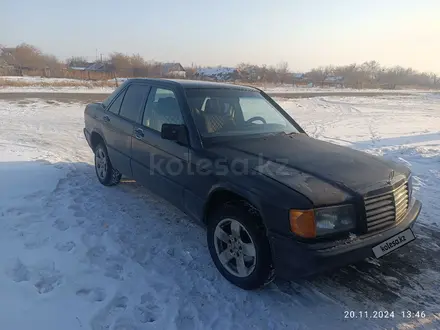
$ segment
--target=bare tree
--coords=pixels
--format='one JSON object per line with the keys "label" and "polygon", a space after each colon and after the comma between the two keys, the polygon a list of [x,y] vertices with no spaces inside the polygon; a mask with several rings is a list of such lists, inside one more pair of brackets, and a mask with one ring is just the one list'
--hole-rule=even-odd
{"label": "bare tree", "polygon": [[115,52],[109,55],[109,63],[115,70],[118,76],[123,77],[128,77],[133,75],[133,73],[130,56],[124,54],[119,52]]}
{"label": "bare tree", "polygon": [[309,78],[311,79],[314,84],[318,83],[323,87],[325,80],[334,73],[335,69],[331,66],[324,67],[322,66],[315,69],[312,69],[308,74]]}
{"label": "bare tree", "polygon": [[379,82],[381,70],[380,64],[376,61],[372,60],[374,61],[365,62],[362,64],[360,68],[363,72],[365,76],[368,80],[370,84],[371,85],[375,85],[374,84]]}
{"label": "bare tree", "polygon": [[281,62],[277,64],[276,71],[277,74],[280,82],[283,84],[285,83],[289,73],[288,63],[286,62]]}
{"label": "bare tree", "polygon": [[245,81],[254,83],[261,79],[261,70],[259,66],[250,64],[248,63],[240,63],[237,67],[237,69],[240,73],[240,77]]}
{"label": "bare tree", "polygon": [[88,65],[88,62],[86,58],[85,57],[77,56],[72,56],[66,60],[66,64],[71,67],[84,67]]}
{"label": "bare tree", "polygon": [[40,50],[34,46],[27,44],[23,43],[15,48],[14,52],[14,56],[16,63],[20,70],[24,68],[31,68],[40,69],[44,68],[44,62],[42,58],[42,54]]}
{"label": "bare tree", "polygon": [[430,75],[429,73],[430,79],[431,79],[434,86],[437,86],[440,82],[440,78],[437,74],[433,73],[431,73]]}
{"label": "bare tree", "polygon": [[146,62],[144,58],[139,54],[133,54],[130,58],[130,63],[132,67],[136,67],[139,68],[144,67],[146,66]]}

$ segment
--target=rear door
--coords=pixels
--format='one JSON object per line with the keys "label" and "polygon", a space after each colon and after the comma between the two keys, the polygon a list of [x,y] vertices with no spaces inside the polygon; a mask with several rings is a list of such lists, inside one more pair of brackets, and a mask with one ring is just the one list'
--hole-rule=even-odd
{"label": "rear door", "polygon": [[182,207],[183,191],[187,175],[188,153],[188,146],[181,145],[174,141],[166,140],[161,138],[161,128],[163,123],[176,124],[183,124],[184,122],[181,110],[182,108],[175,91],[166,87],[152,86],[145,108],[141,123],[135,126],[132,142],[132,161],[133,177],[153,191],[178,207]]}
{"label": "rear door", "polygon": [[130,84],[127,88],[120,93],[109,107],[103,118],[103,131],[107,146],[109,156],[113,166],[124,175],[132,177],[132,172],[130,164],[131,150],[131,141],[134,125],[139,120],[144,103],[148,94],[149,86],[140,84]]}

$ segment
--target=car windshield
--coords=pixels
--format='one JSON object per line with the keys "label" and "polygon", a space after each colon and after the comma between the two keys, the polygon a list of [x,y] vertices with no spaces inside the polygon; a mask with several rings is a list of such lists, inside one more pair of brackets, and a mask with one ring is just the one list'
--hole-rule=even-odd
{"label": "car windshield", "polygon": [[195,121],[198,129],[203,137],[238,136],[256,134],[279,133],[284,132],[288,134],[299,132],[277,109],[257,91],[250,91],[246,90],[218,88],[210,89],[186,89],[188,103]]}

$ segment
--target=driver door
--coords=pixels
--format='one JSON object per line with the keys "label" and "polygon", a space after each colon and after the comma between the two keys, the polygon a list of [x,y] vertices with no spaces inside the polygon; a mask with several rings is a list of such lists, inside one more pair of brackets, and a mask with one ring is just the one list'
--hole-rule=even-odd
{"label": "driver door", "polygon": [[152,86],[143,114],[141,123],[135,126],[132,138],[132,158],[131,163],[134,179],[142,183],[155,193],[169,201],[180,208],[182,207],[183,191],[185,183],[189,153],[188,152],[188,146],[184,146],[179,144],[175,141],[166,140],[161,138],[161,130],[162,124],[182,124],[184,123],[178,98],[173,90],[164,87]]}

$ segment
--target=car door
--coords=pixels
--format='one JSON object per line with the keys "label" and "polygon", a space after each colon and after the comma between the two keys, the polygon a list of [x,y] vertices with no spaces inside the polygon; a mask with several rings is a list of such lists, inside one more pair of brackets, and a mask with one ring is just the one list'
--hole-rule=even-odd
{"label": "car door", "polygon": [[132,177],[132,172],[130,164],[132,136],[135,121],[139,120],[145,99],[148,93],[148,86],[137,84],[131,84],[117,96],[103,116],[103,132],[106,142],[109,156],[113,166],[123,174]]}
{"label": "car door", "polygon": [[166,140],[161,138],[161,128],[163,123],[176,124],[183,124],[184,122],[181,110],[182,108],[178,98],[173,90],[169,88],[156,86],[152,86],[146,103],[145,108],[141,122],[135,126],[132,141],[132,155],[131,166],[135,180],[144,184],[151,190],[180,208],[182,207],[183,190],[186,178],[188,159],[188,147],[180,144],[174,141]]}

